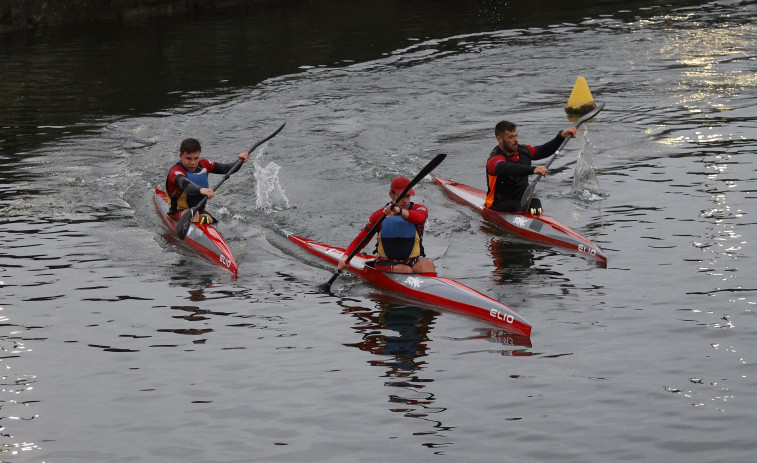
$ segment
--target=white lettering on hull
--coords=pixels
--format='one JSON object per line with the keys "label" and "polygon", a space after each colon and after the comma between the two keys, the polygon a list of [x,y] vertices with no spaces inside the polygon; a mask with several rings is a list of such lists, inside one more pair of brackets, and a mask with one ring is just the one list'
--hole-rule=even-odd
{"label": "white lettering on hull", "polygon": [[413,276],[408,276],[405,280],[405,284],[406,284],[415,288],[420,288],[423,282],[421,278]]}
{"label": "white lettering on hull", "polygon": [[513,221],[513,224],[519,227],[524,228],[530,223],[530,220],[520,216],[516,216]]}
{"label": "white lettering on hull", "polygon": [[579,244],[578,247],[578,251],[586,253],[592,256],[596,256],[597,251],[596,250],[596,249],[590,247],[584,244]]}
{"label": "white lettering on hull", "polygon": [[514,321],[514,317],[510,314],[504,313],[496,309],[491,309],[490,312],[490,316],[498,320],[501,320],[506,322],[507,323],[512,324]]}

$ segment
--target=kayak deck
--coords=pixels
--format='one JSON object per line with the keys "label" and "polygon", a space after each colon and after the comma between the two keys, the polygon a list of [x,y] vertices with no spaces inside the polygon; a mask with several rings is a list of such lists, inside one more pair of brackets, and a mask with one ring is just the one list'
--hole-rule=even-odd
{"label": "kayak deck", "polygon": [[483,190],[478,189],[443,178],[434,177],[434,182],[452,199],[479,211],[486,219],[523,238],[531,241],[543,243],[572,251],[583,257],[596,260],[601,264],[606,265],[607,257],[598,246],[573,230],[552,217],[544,214],[533,215],[529,213],[505,212],[498,212],[484,207],[486,194]]}
{"label": "kayak deck", "polygon": [[[454,280],[429,274],[409,274],[382,272],[374,269],[371,264],[377,257],[359,253],[350,260],[348,267],[351,271],[367,281],[379,287],[392,292],[400,299],[449,310],[482,320],[494,325],[522,335],[529,336],[531,332],[531,326],[525,319],[512,309]],[[288,238],[312,254],[334,264],[338,263],[346,249],[289,234]]]}
{"label": "kayak deck", "polygon": [[180,244],[190,247],[201,256],[209,261],[219,265],[236,275],[238,271],[237,263],[231,251],[220,232],[216,229],[214,225],[208,225],[196,223],[192,223],[189,228],[187,235],[183,241],[179,239],[176,233],[176,226],[177,222],[168,215],[169,205],[169,199],[166,193],[160,189],[156,189],[153,197],[153,201],[159,216],[161,217],[163,223]]}

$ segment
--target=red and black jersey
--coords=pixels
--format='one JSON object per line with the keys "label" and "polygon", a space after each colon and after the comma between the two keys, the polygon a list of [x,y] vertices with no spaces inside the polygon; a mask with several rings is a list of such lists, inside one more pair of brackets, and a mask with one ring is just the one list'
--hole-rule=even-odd
{"label": "red and black jersey", "polygon": [[208,173],[219,174],[227,174],[236,163],[219,163],[203,158],[199,160],[197,168],[192,172],[188,172],[181,162],[178,162],[171,167],[166,180],[166,191],[171,201],[170,210],[174,213],[192,207],[201,201],[203,197],[200,193],[200,188],[209,188],[208,177]]}
{"label": "red and black jersey", "polygon": [[173,165],[169,171],[166,181],[166,191],[171,201],[170,212],[180,211],[192,207],[201,201],[202,196],[199,192],[201,188],[208,188],[208,173],[213,171],[215,167],[215,163],[204,158],[199,160],[197,168],[191,173],[179,162]]}
{"label": "red and black jersey", "polygon": [[487,185],[486,208],[501,200],[520,200],[528,185],[528,176],[534,173],[535,169],[532,165],[532,160],[538,160],[546,158],[555,153],[564,139],[559,133],[554,139],[542,145],[536,147],[529,145],[518,145],[514,155],[510,155],[497,146],[491,151],[486,167]]}

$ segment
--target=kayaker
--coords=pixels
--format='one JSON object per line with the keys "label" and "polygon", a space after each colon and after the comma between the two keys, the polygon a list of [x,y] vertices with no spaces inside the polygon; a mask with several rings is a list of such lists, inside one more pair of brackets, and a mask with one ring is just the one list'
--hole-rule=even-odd
{"label": "kayaker", "polygon": [[543,166],[531,166],[532,161],[543,159],[548,157],[555,153],[565,139],[576,135],[576,127],[570,127],[563,130],[550,141],[539,146],[522,145],[518,143],[518,130],[516,124],[508,121],[501,121],[496,124],[494,132],[498,143],[489,156],[486,166],[487,186],[486,207],[499,212],[530,212],[539,215],[542,211],[541,201],[537,198],[532,198],[528,211],[521,210],[521,199],[529,183],[528,175],[535,174],[547,176],[547,168]]}
{"label": "kayaker", "polygon": [[409,201],[414,192],[411,188],[404,197],[398,201],[398,197],[409,184],[410,180],[404,177],[397,177],[391,181],[389,196],[392,201],[371,215],[366,225],[348,247],[338,265],[338,269],[342,270],[347,267],[347,258],[357,247],[381,217],[386,216],[377,231],[377,252],[380,258],[375,261],[375,269],[387,272],[400,273],[435,273],[434,262],[425,257],[422,242],[423,231],[428,215],[428,210],[425,206]]}
{"label": "kayaker", "polygon": [[[180,217],[181,212],[196,205],[206,196],[210,199],[214,196],[214,191],[209,187],[208,174],[225,174],[229,172],[236,162],[228,163],[213,162],[201,157],[201,146],[199,141],[193,138],[187,138],[180,144],[179,161],[171,167],[166,180],[166,191],[170,199],[169,215],[176,220]],[[208,224],[217,222],[203,207],[195,215],[191,221]],[[249,156],[248,152],[242,152],[237,157],[247,163]]]}

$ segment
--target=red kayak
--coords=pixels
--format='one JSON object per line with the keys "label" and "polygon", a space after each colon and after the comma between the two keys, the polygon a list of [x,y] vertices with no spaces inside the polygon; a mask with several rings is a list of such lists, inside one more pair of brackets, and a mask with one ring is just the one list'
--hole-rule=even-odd
{"label": "red kayak", "polygon": [[[349,262],[349,270],[369,282],[396,295],[399,299],[456,312],[485,321],[491,324],[521,335],[530,336],[531,326],[525,319],[512,309],[462,284],[450,279],[426,274],[408,274],[383,272],[373,269],[372,264],[377,257],[358,252]],[[288,238],[309,252],[335,265],[344,254],[345,249],[289,234]]]}
{"label": "red kayak", "polygon": [[443,178],[435,177],[434,182],[441,187],[448,196],[459,203],[469,206],[479,211],[486,219],[527,240],[544,243],[553,246],[570,250],[584,257],[597,260],[599,265],[606,266],[607,258],[598,246],[565,225],[550,216],[543,214],[533,215],[529,213],[521,213],[497,212],[484,207],[486,194],[484,191]]}
{"label": "red kayak", "polygon": [[177,222],[168,215],[169,205],[169,199],[166,193],[157,188],[154,193],[154,202],[156,209],[164,224],[179,243],[184,243],[193,249],[203,257],[212,262],[220,265],[231,272],[236,275],[238,271],[237,263],[232,253],[221,234],[213,225],[207,225],[196,223],[192,223],[189,228],[186,238],[182,241],[178,239],[176,232],[176,226]]}

